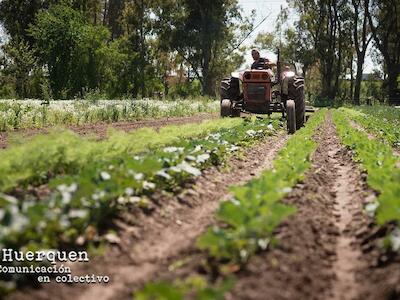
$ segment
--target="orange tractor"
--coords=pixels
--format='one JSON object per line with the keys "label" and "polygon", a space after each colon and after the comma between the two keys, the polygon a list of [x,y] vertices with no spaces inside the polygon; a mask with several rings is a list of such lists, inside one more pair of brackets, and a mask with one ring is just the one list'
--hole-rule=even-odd
{"label": "orange tractor", "polygon": [[[287,119],[287,127],[290,134],[301,128],[304,125],[306,108],[304,98],[304,78],[298,75],[286,65],[285,70],[281,73],[281,64],[278,50],[278,61],[276,65],[263,62],[257,65],[255,69],[243,71],[236,74],[233,73],[231,77],[222,80],[220,88],[221,102],[221,117],[240,117],[241,112],[245,112],[259,114],[266,114],[270,115],[274,112],[282,113],[282,117]],[[278,76],[274,76],[272,68],[276,68]]]}

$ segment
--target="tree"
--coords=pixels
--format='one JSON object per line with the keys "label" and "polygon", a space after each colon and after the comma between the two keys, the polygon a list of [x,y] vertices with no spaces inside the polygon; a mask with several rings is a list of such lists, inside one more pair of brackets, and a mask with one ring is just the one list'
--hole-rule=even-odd
{"label": "tree", "polygon": [[123,29],[121,25],[122,18],[126,0],[107,0],[109,1],[105,1],[105,21],[103,25],[105,25],[110,29],[111,33],[111,39],[115,39],[119,37],[123,34]]}
{"label": "tree", "polygon": [[132,51],[136,53],[136,59],[131,61],[133,64],[132,69],[135,82],[132,93],[135,98],[140,90],[141,97],[145,97],[149,94],[146,88],[146,71],[148,71],[150,66],[149,64],[151,59],[149,48],[149,41],[151,38],[154,20],[151,18],[155,2],[151,0],[128,0],[123,13],[123,20],[122,24],[124,28],[124,35],[130,40]]}
{"label": "tree", "polygon": [[175,4],[170,2],[170,9],[175,9],[172,27],[168,28],[169,32],[164,31],[163,39],[170,41],[169,46],[171,51],[175,51],[184,59],[201,83],[203,95],[215,96],[215,81],[228,71],[238,67],[237,52],[233,51],[239,43],[240,38],[238,33],[245,28],[241,14],[237,1],[233,0],[208,0],[204,1],[196,0],[182,0]]}
{"label": "tree", "polygon": [[352,0],[353,12],[353,40],[356,53],[357,57],[357,67],[356,78],[354,88],[353,103],[356,105],[360,105],[360,98],[361,84],[364,64],[366,52],[369,44],[372,38],[370,32],[368,20],[369,0]]}
{"label": "tree", "polygon": [[2,0],[0,3],[0,21],[3,25],[7,33],[10,35],[11,39],[15,39],[19,42],[23,41],[28,43],[31,46],[33,42],[33,38],[29,35],[28,30],[29,26],[34,22],[36,14],[42,9],[47,8],[51,4],[56,2],[56,0],[50,1],[52,0]]}
{"label": "tree", "polygon": [[[109,22],[114,24],[122,14],[123,4],[124,0],[2,0],[0,3],[0,22],[4,24],[5,29],[10,36],[19,40],[23,40],[32,45],[33,40],[28,31],[30,25],[34,23],[36,15],[39,11],[48,9],[51,5],[60,4],[70,6],[84,14],[85,18],[93,24],[101,24],[101,21],[105,19],[107,11],[108,2],[110,2],[111,11],[113,15],[108,16]],[[115,11],[115,7],[119,7],[119,10]]]}
{"label": "tree", "polygon": [[15,85],[15,89],[16,95],[20,98],[25,98],[29,96],[31,87],[30,73],[33,71],[36,65],[36,58],[32,50],[26,42],[22,41],[18,42],[16,41],[12,41],[4,46],[4,64],[3,62],[4,69],[3,74],[12,78]]}
{"label": "tree", "polygon": [[82,93],[85,88],[92,89],[97,88],[101,79],[101,75],[98,68],[100,49],[106,46],[106,43],[109,38],[109,32],[105,27],[88,24],[82,14],[69,6],[63,5],[53,5],[46,11],[38,13],[35,23],[29,30],[35,42],[35,48],[41,61],[48,69],[50,80],[50,84],[55,96],[63,98],[68,97],[73,97]]}
{"label": "tree", "polygon": [[60,0],[56,3],[70,6],[74,9],[81,12],[84,16],[86,20],[88,20],[91,24],[95,25],[99,25],[104,23],[105,16],[106,10],[104,9],[107,4],[107,0],[66,0],[60,1]]}
{"label": "tree", "polygon": [[346,49],[350,47],[352,42],[345,38],[350,35],[345,25],[348,20],[348,13],[347,15],[348,3],[346,0],[316,0],[307,0],[303,1],[297,0],[291,0],[290,5],[298,12],[300,17],[299,21],[295,22],[297,31],[301,34],[301,40],[306,43],[307,47],[311,53],[315,54],[315,58],[318,63],[321,77],[321,83],[320,98],[330,99],[332,101],[336,96],[340,88],[340,78],[345,69],[344,65]]}
{"label": "tree", "polygon": [[368,19],[375,45],[381,53],[384,59],[385,68],[387,73],[387,87],[389,98],[389,104],[398,104],[398,97],[397,93],[398,85],[398,78],[400,74],[400,1],[398,0],[389,1],[379,0],[371,0],[371,7],[368,13]]}

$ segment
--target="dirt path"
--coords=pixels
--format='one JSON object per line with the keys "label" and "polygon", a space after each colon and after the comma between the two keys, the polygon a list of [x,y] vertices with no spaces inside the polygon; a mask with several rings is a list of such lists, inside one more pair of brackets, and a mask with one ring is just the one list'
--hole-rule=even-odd
{"label": "dirt path", "polygon": [[347,186],[357,181],[357,177],[353,175],[355,171],[353,164],[341,163],[343,157],[337,157],[337,152],[334,150],[328,154],[337,167],[337,178],[334,187],[336,198],[334,207],[335,211],[335,225],[339,230],[340,234],[337,239],[336,252],[337,259],[333,265],[335,271],[336,279],[333,286],[333,299],[342,300],[347,300],[356,299],[359,293],[360,288],[356,278],[356,270],[362,269],[362,264],[361,257],[362,255],[360,247],[354,247],[356,240],[354,233],[350,230],[355,214],[362,212],[363,209],[361,199],[354,199],[358,192],[354,190],[354,187]]}
{"label": "dirt path", "polygon": [[150,216],[128,214],[116,224],[120,226],[119,236],[121,241],[117,247],[110,247],[104,256],[93,259],[89,265],[79,267],[73,272],[75,275],[92,273],[110,275],[111,281],[108,285],[72,286],[51,284],[40,290],[29,292],[29,298],[24,291],[14,295],[11,299],[96,299],[131,299],[131,291],[153,278],[158,271],[166,269],[171,263],[184,256],[186,252],[193,249],[196,239],[214,220],[213,216],[219,205],[220,200],[228,197],[228,186],[243,183],[260,174],[264,169],[269,168],[277,152],[286,143],[286,135],[282,133],[272,137],[248,150],[243,158],[232,158],[228,164],[231,168],[227,171],[222,172],[216,168],[209,169],[196,181],[195,185],[185,190],[183,194],[176,197],[161,195],[154,200],[161,206]]}
{"label": "dirt path", "polygon": [[246,270],[242,273],[233,291],[228,299],[341,299],[357,299],[361,292],[361,287],[365,283],[359,281],[359,272],[364,272],[366,268],[361,257],[361,247],[357,240],[357,235],[361,232],[366,231],[368,222],[362,211],[362,202],[365,196],[373,192],[367,190],[361,175],[347,150],[341,146],[330,116],[314,137],[318,144],[318,148],[312,158],[312,169],[307,172],[304,182],[298,185],[283,202],[295,205],[299,211],[279,227],[276,233],[279,239],[279,243],[277,247],[251,260]]}
{"label": "dirt path", "polygon": [[[214,113],[213,114],[204,113],[186,117],[178,117],[155,119],[132,121],[128,122],[128,121],[109,123],[102,122],[91,124],[87,124],[79,126],[67,126],[67,128],[83,136],[95,136],[99,139],[103,139],[107,137],[107,132],[109,128],[113,128],[117,130],[121,130],[127,132],[135,130],[144,127],[149,127],[157,129],[167,125],[180,125],[190,123],[199,123],[205,120],[216,118],[218,115]],[[50,128],[41,128],[39,129],[23,129],[10,132],[0,132],[0,149],[5,149],[8,145],[10,140],[23,138],[24,139],[32,137],[38,134],[45,134],[49,133]]]}

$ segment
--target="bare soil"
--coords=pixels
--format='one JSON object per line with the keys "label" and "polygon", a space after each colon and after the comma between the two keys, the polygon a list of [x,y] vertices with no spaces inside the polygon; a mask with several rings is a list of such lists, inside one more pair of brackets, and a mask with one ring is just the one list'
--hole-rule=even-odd
{"label": "bare soil", "polygon": [[228,187],[234,184],[241,184],[260,174],[264,169],[269,168],[277,152],[286,143],[286,134],[282,133],[269,137],[265,141],[247,150],[242,157],[232,157],[228,163],[229,169],[223,170],[214,167],[207,170],[197,179],[195,183],[187,186],[181,194],[175,197],[161,194],[153,198],[154,210],[150,215],[136,212],[127,213],[117,220],[118,236],[120,240],[117,245],[108,248],[105,254],[95,258],[88,265],[76,265],[73,269],[74,275],[85,274],[109,275],[112,281],[106,285],[76,285],[72,286],[53,283],[36,290],[29,289],[29,295],[26,290],[14,294],[11,299],[125,299],[131,299],[132,290],[157,277],[157,273],[168,268],[170,264],[183,256],[189,251],[193,250],[196,239],[209,226],[214,222],[213,216],[220,203],[229,196]]}
{"label": "bare soil", "polygon": [[[219,115],[215,113],[211,114],[207,113],[203,113],[197,115],[185,117],[177,117],[154,119],[131,121],[127,121],[111,123],[101,122],[76,126],[77,125],[65,127],[75,132],[82,136],[93,136],[100,140],[105,139],[110,128],[127,132],[135,130],[144,127],[148,127],[158,129],[167,125],[179,125],[191,123],[199,123],[205,120],[215,118]],[[38,134],[48,134],[51,128],[41,128],[39,129],[22,129],[9,132],[0,132],[0,149],[5,149],[10,143],[10,141],[17,139],[28,139]]]}

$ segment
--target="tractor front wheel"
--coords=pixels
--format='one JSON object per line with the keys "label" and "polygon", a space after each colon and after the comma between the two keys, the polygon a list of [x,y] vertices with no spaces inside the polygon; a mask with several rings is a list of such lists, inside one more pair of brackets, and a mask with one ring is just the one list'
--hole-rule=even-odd
{"label": "tractor front wheel", "polygon": [[221,101],[221,105],[220,112],[221,117],[240,117],[241,115],[241,110],[237,108],[233,108],[232,105],[232,101],[228,99],[224,99]]}
{"label": "tractor front wheel", "polygon": [[231,101],[228,99],[223,99],[221,102],[220,113],[221,117],[229,117],[231,114]]}
{"label": "tractor front wheel", "polygon": [[296,116],[296,129],[298,130],[302,127],[304,126],[305,118],[305,111],[304,88],[304,78],[299,76],[294,76],[289,80],[288,89],[288,98],[286,99],[290,99],[294,100],[295,104]]}
{"label": "tractor front wheel", "polygon": [[293,100],[288,100],[286,105],[287,113],[287,123],[288,133],[290,134],[294,134],[296,130],[296,114],[295,101]]}

